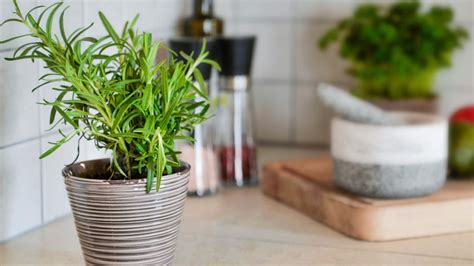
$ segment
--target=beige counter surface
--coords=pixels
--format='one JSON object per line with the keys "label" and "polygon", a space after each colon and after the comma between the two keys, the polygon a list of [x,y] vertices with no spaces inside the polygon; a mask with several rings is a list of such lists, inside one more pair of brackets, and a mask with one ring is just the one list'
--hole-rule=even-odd
{"label": "beige counter surface", "polygon": [[[467,233],[380,243],[371,243],[354,240],[340,234],[262,195],[257,187],[241,189],[227,189],[215,196],[204,198],[191,198],[187,200],[175,257],[175,265],[220,265],[239,264],[243,265],[348,264],[354,265],[381,264],[470,265],[474,265],[474,233]],[[82,256],[71,216],[67,216],[48,225],[12,240],[0,246],[0,265],[24,264],[47,265],[83,264]],[[261,163],[273,160],[311,157],[320,154],[319,150],[276,147],[262,147],[259,153]]]}

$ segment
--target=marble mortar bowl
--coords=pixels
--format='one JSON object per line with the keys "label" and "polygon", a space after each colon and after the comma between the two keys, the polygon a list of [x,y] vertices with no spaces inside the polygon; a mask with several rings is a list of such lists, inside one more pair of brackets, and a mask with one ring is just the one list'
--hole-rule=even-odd
{"label": "marble mortar bowl", "polygon": [[428,195],[440,189],[445,182],[447,173],[448,135],[448,123],[446,119],[435,115],[407,112],[394,112],[393,114],[401,117],[407,123],[402,125],[372,125],[353,122],[340,118],[334,118],[331,127],[331,151],[333,162],[334,177],[336,185],[355,194],[367,197],[392,199],[416,197]]}

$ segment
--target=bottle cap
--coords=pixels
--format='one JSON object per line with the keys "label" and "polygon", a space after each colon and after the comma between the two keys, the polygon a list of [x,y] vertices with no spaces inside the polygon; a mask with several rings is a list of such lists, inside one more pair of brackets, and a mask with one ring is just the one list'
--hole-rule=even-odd
{"label": "bottle cap", "polygon": [[221,75],[224,76],[241,76],[239,75],[249,76],[250,75],[256,37],[254,36],[228,36],[226,37],[222,37],[218,39],[219,57],[219,62],[222,68]]}
{"label": "bottle cap", "polygon": [[[204,40],[203,38],[183,37],[174,38],[170,39],[169,43],[170,47],[173,51],[177,53],[177,60],[186,60],[179,54],[182,52],[188,55],[192,54],[192,58],[196,59],[201,52]],[[208,58],[215,60],[215,53],[216,41],[213,39],[206,38],[206,50],[210,52]],[[208,64],[201,64],[197,67],[201,72],[202,75],[205,80],[209,80],[211,76],[211,71],[212,67]]]}

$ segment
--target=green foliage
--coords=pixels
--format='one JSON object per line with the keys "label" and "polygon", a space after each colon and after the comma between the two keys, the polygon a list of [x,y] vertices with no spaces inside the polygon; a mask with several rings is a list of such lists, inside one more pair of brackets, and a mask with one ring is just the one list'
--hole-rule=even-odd
{"label": "green foliage", "polygon": [[[184,61],[175,60],[173,55],[170,59],[156,63],[157,53],[162,48],[159,42],[153,42],[151,33],[141,32],[134,29],[138,16],[130,22],[126,22],[122,30],[117,32],[102,13],[98,14],[108,34],[101,38],[85,37],[84,33],[94,25],[78,29],[68,34],[64,26],[66,8],[61,1],[48,7],[39,6],[24,14],[15,0],[15,17],[2,23],[19,23],[28,29],[29,33],[1,41],[0,45],[26,36],[30,37],[26,43],[18,48],[8,60],[41,60],[51,72],[39,78],[42,82],[35,90],[47,84],[53,84],[58,96],[52,100],[45,100],[42,104],[51,106],[50,124],[53,128],[61,124],[72,125],[73,131],[67,134],[60,131],[62,138],[53,144],[49,150],[42,154],[41,158],[46,157],[77,135],[82,139],[93,140],[98,148],[111,150],[113,155],[112,173],[114,178],[147,177],[147,192],[152,189],[153,178],[157,179],[155,190],[159,189],[161,178],[165,170],[171,172],[173,167],[179,166],[178,153],[174,145],[175,140],[194,141],[185,134],[207,118],[206,113],[209,107],[206,91],[199,88],[194,82],[203,83],[201,75],[197,67],[201,63],[210,64],[217,67],[216,63],[206,58],[208,54],[204,48],[194,61],[191,56],[182,54]],[[58,19],[60,35],[53,34],[53,24]],[[33,10],[39,14],[35,17]]]}
{"label": "green foliage", "polygon": [[434,77],[439,69],[450,65],[453,50],[461,46],[463,40],[468,39],[468,34],[464,28],[452,26],[454,13],[450,7],[433,6],[428,12],[421,13],[419,1],[399,1],[386,8],[373,4],[364,4],[357,8],[352,17],[340,21],[337,26],[328,30],[319,41],[320,49],[326,49],[331,43],[340,42],[339,54],[352,64],[348,72],[358,80],[358,87],[354,94],[366,97],[380,97],[394,99],[424,97],[431,97]]}

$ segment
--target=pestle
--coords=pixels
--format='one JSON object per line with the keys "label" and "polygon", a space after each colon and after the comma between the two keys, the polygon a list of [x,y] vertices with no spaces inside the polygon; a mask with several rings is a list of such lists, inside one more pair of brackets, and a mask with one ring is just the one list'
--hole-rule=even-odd
{"label": "pestle", "polygon": [[403,120],[367,102],[353,96],[344,90],[328,84],[320,83],[317,90],[317,94],[320,100],[327,106],[343,118],[358,123],[378,125],[397,125],[404,124]]}

